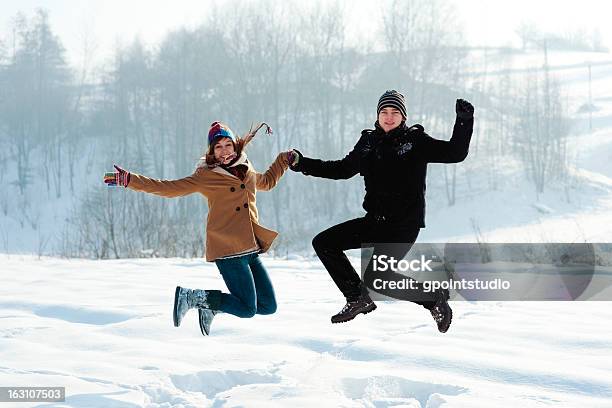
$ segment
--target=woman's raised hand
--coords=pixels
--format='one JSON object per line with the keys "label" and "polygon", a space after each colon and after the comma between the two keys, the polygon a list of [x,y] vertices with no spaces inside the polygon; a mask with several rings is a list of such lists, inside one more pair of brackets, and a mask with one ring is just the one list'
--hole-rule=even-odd
{"label": "woman's raised hand", "polygon": [[117,185],[127,187],[129,183],[130,179],[130,174],[131,173],[116,165],[114,165],[115,169],[118,171],[114,173],[114,177],[105,177],[104,182],[109,185]]}
{"label": "woman's raised hand", "polygon": [[290,167],[294,167],[298,165],[300,157],[302,156],[300,152],[294,149],[290,150],[291,151],[286,152],[288,161]]}

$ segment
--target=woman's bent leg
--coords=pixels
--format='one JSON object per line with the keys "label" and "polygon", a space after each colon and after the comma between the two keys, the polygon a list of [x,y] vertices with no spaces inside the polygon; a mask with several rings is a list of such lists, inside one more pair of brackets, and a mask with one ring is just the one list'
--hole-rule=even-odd
{"label": "woman's bent leg", "polygon": [[248,263],[249,255],[232,258],[215,260],[215,262],[223,278],[230,293],[221,293],[221,300],[219,310],[243,318],[249,318],[254,316],[257,311],[257,300],[255,284]]}
{"label": "woman's bent leg", "polygon": [[257,254],[253,254],[249,264],[255,284],[257,303],[257,314],[266,315],[275,313],[277,309],[277,303],[273,286],[266,269],[261,260]]}

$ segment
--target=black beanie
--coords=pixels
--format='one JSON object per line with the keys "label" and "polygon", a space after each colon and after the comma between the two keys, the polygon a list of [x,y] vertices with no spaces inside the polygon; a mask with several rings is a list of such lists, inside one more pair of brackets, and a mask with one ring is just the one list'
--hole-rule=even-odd
{"label": "black beanie", "polygon": [[386,107],[390,107],[398,109],[401,113],[404,120],[406,120],[407,117],[404,96],[400,93],[395,90],[388,90],[380,97],[377,108],[377,116],[379,115],[381,110]]}

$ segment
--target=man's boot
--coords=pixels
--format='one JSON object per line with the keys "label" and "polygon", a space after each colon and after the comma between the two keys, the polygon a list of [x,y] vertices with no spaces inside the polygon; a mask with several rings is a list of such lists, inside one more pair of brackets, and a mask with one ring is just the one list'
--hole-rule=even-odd
{"label": "man's boot", "polygon": [[341,311],[337,315],[332,316],[331,321],[333,323],[341,323],[349,321],[355,318],[360,313],[366,314],[376,309],[377,307],[375,304],[367,294],[362,294],[357,300],[353,301],[348,301]]}
{"label": "man's boot", "polygon": [[448,329],[451,323],[452,319],[452,310],[449,305],[447,301],[449,298],[449,291],[445,289],[438,289],[436,292],[436,301],[434,306],[430,310],[431,314],[435,321],[437,325],[438,329],[441,333],[445,333]]}

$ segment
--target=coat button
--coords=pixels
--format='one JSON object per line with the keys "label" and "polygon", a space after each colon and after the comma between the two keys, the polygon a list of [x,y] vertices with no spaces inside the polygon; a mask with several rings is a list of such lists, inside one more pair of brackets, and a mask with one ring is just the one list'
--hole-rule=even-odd
{"label": "coat button", "polygon": [[244,208],[248,208],[248,203],[245,203],[244,206]]}
{"label": "coat button", "polygon": [[240,187],[241,189],[245,189],[245,185],[243,184],[241,184]]}
{"label": "coat button", "polygon": [[235,187],[231,187],[230,190],[232,192],[236,191],[235,190]]}
{"label": "coat button", "polygon": [[240,211],[240,207],[236,207],[236,211]]}

